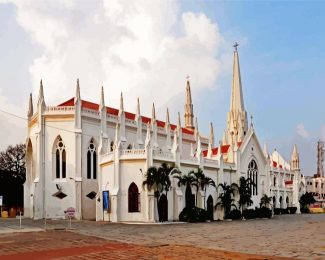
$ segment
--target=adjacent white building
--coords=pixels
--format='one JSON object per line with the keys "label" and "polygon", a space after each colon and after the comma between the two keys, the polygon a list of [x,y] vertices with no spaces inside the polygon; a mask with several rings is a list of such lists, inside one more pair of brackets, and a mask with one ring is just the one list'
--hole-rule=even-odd
{"label": "adjacent white building", "polygon": [[[177,124],[170,123],[168,108],[165,121],[156,119],[154,103],[151,118],[141,115],[139,98],[134,114],[124,110],[123,97],[121,93],[119,110],[105,105],[104,88],[101,89],[100,105],[81,99],[78,81],[75,97],[57,106],[47,106],[44,99],[43,86],[41,81],[37,107],[34,114],[31,96],[28,114],[27,163],[27,178],[25,184],[24,212],[26,216],[36,219],[43,218],[63,218],[65,210],[69,207],[75,207],[77,219],[113,221],[130,221],[153,222],[158,220],[157,205],[154,194],[143,187],[146,170],[151,166],[159,166],[162,162],[178,167],[183,173],[200,168],[217,183],[239,183],[239,177],[249,177],[255,182],[252,191],[253,207],[259,206],[260,198],[265,194],[273,197],[274,207],[283,208],[291,206],[297,207],[299,212],[299,195],[305,191],[305,181],[300,171],[298,149],[294,146],[291,161],[287,162],[276,150],[269,154],[266,147],[262,148],[258,140],[253,124],[248,123],[244,102],[237,46],[234,51],[233,76],[230,107],[227,117],[226,128],[223,138],[216,145],[212,123],[209,135],[205,135],[199,131],[198,119],[194,116],[190,85],[190,81],[186,83],[185,123],[183,125],[179,112]],[[185,189],[177,186],[173,178],[171,191],[160,197],[161,205],[166,208],[168,221],[178,220],[179,214],[185,205]],[[212,208],[215,219],[223,218],[222,212],[213,208],[217,201],[218,191],[212,187],[208,187],[206,194],[198,192],[198,206]],[[106,201],[102,194],[108,194],[109,209],[103,208]]]}

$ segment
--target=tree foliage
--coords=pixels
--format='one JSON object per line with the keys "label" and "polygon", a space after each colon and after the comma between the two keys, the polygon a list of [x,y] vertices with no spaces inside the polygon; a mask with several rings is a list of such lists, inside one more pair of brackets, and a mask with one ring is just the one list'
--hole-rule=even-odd
{"label": "tree foliage", "polygon": [[251,198],[251,191],[250,186],[251,188],[252,181],[250,178],[246,178],[242,177],[240,179],[239,189],[238,187],[239,195],[239,201],[238,201],[241,212],[242,212],[245,207],[248,206],[252,205],[253,202]]}
{"label": "tree foliage", "polygon": [[18,144],[14,146],[10,145],[5,151],[1,151],[0,154],[0,168],[1,172],[0,177],[2,179],[12,179],[22,184],[25,182],[26,178],[25,160],[26,148],[25,144]]}
{"label": "tree foliage", "polygon": [[[144,188],[146,186],[149,191],[153,191],[157,202],[157,206],[158,206],[160,197],[163,192],[164,192],[166,196],[166,198],[171,186],[170,174],[172,173],[175,168],[176,170],[174,171],[180,172],[174,167],[170,166],[165,163],[162,163],[158,168],[154,166],[150,167],[147,171],[145,178],[145,179],[142,184]],[[158,207],[158,210],[159,219],[161,219],[161,213]]]}
{"label": "tree foliage", "polygon": [[239,186],[235,183],[233,183],[229,185],[225,183],[224,184],[220,183],[217,187],[221,187],[223,191],[222,192],[218,197],[218,201],[215,206],[216,209],[219,205],[220,206],[224,209],[225,217],[225,218],[229,218],[230,210],[231,212],[231,208],[233,205],[236,209],[236,205],[232,202],[236,201],[233,198],[234,195],[236,190],[238,190]]}

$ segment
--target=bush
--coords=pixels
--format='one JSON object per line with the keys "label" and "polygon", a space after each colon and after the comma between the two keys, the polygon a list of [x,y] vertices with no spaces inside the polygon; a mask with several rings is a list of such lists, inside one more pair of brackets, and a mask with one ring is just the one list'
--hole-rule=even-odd
{"label": "bush", "polygon": [[279,208],[274,208],[274,215],[280,215],[281,213],[281,209]]}
{"label": "bush", "polygon": [[196,207],[185,207],[179,215],[179,220],[183,222],[189,222],[193,223],[198,222],[206,222],[207,218],[208,220],[208,215],[206,210]]}
{"label": "bush", "polygon": [[301,210],[300,208],[301,212],[302,213],[309,213],[309,209],[307,205],[301,205]]}
{"label": "bush", "polygon": [[246,219],[251,219],[256,218],[256,211],[253,209],[245,209],[243,212],[243,217]]}
{"label": "bush", "polygon": [[233,209],[229,214],[229,218],[233,220],[236,220],[241,219],[241,212],[237,209]]}
{"label": "bush", "polygon": [[295,214],[297,210],[297,207],[289,207],[288,209],[290,214]]}
{"label": "bush", "polygon": [[266,207],[260,207],[262,208],[257,208],[256,211],[256,217],[261,218],[271,218],[272,216],[272,210]]}
{"label": "bush", "polygon": [[288,208],[284,209],[281,209],[281,214],[288,214],[289,212]]}

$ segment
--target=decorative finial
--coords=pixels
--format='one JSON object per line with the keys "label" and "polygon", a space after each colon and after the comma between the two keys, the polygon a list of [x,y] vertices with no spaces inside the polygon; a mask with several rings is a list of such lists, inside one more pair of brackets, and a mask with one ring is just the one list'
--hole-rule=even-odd
{"label": "decorative finial", "polygon": [[190,77],[188,74],[186,77],[187,81],[189,81]]}
{"label": "decorative finial", "polygon": [[251,122],[251,126],[253,126],[253,115],[250,116]]}
{"label": "decorative finial", "polygon": [[233,46],[234,47],[236,52],[237,52],[237,48],[239,45],[236,41]]}

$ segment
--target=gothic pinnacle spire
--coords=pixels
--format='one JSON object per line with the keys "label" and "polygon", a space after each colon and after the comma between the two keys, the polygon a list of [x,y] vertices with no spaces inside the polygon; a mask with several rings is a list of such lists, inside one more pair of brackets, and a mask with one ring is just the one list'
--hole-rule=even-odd
{"label": "gothic pinnacle spire", "polygon": [[186,92],[186,97],[185,112],[184,116],[185,120],[185,127],[189,129],[194,129],[193,120],[194,117],[192,100],[191,95],[191,90],[190,86],[189,77],[187,77]]}
{"label": "gothic pinnacle spire", "polygon": [[99,110],[102,110],[105,106],[104,93],[104,89],[102,85],[101,89],[100,104]]}
{"label": "gothic pinnacle spire", "polygon": [[165,126],[168,127],[169,127],[170,123],[169,109],[167,107],[166,114],[166,122]]}
{"label": "gothic pinnacle spire", "polygon": [[42,78],[40,82],[39,94],[38,101],[37,105],[44,105],[45,107],[44,94],[43,87]]}
{"label": "gothic pinnacle spire", "polygon": [[121,91],[120,99],[120,103],[119,116],[123,111],[124,113],[124,103],[123,98],[123,94]]}
{"label": "gothic pinnacle spire", "polygon": [[214,146],[214,131],[212,122],[210,122],[210,131],[209,142],[211,146],[212,149]]}
{"label": "gothic pinnacle spire", "polygon": [[136,117],[138,120],[141,116],[140,109],[140,105],[139,96],[137,99],[137,104]]}
{"label": "gothic pinnacle spire", "polygon": [[153,102],[152,111],[152,123],[155,123],[156,121],[156,119],[155,106]]}
{"label": "gothic pinnacle spire", "polygon": [[81,95],[80,97],[80,92],[79,79],[77,79],[76,92],[76,97],[75,95],[76,99],[79,99],[80,101]]}
{"label": "gothic pinnacle spire", "polygon": [[30,93],[29,101],[28,114],[27,113],[29,119],[30,118],[33,116],[33,106],[32,93]]}

